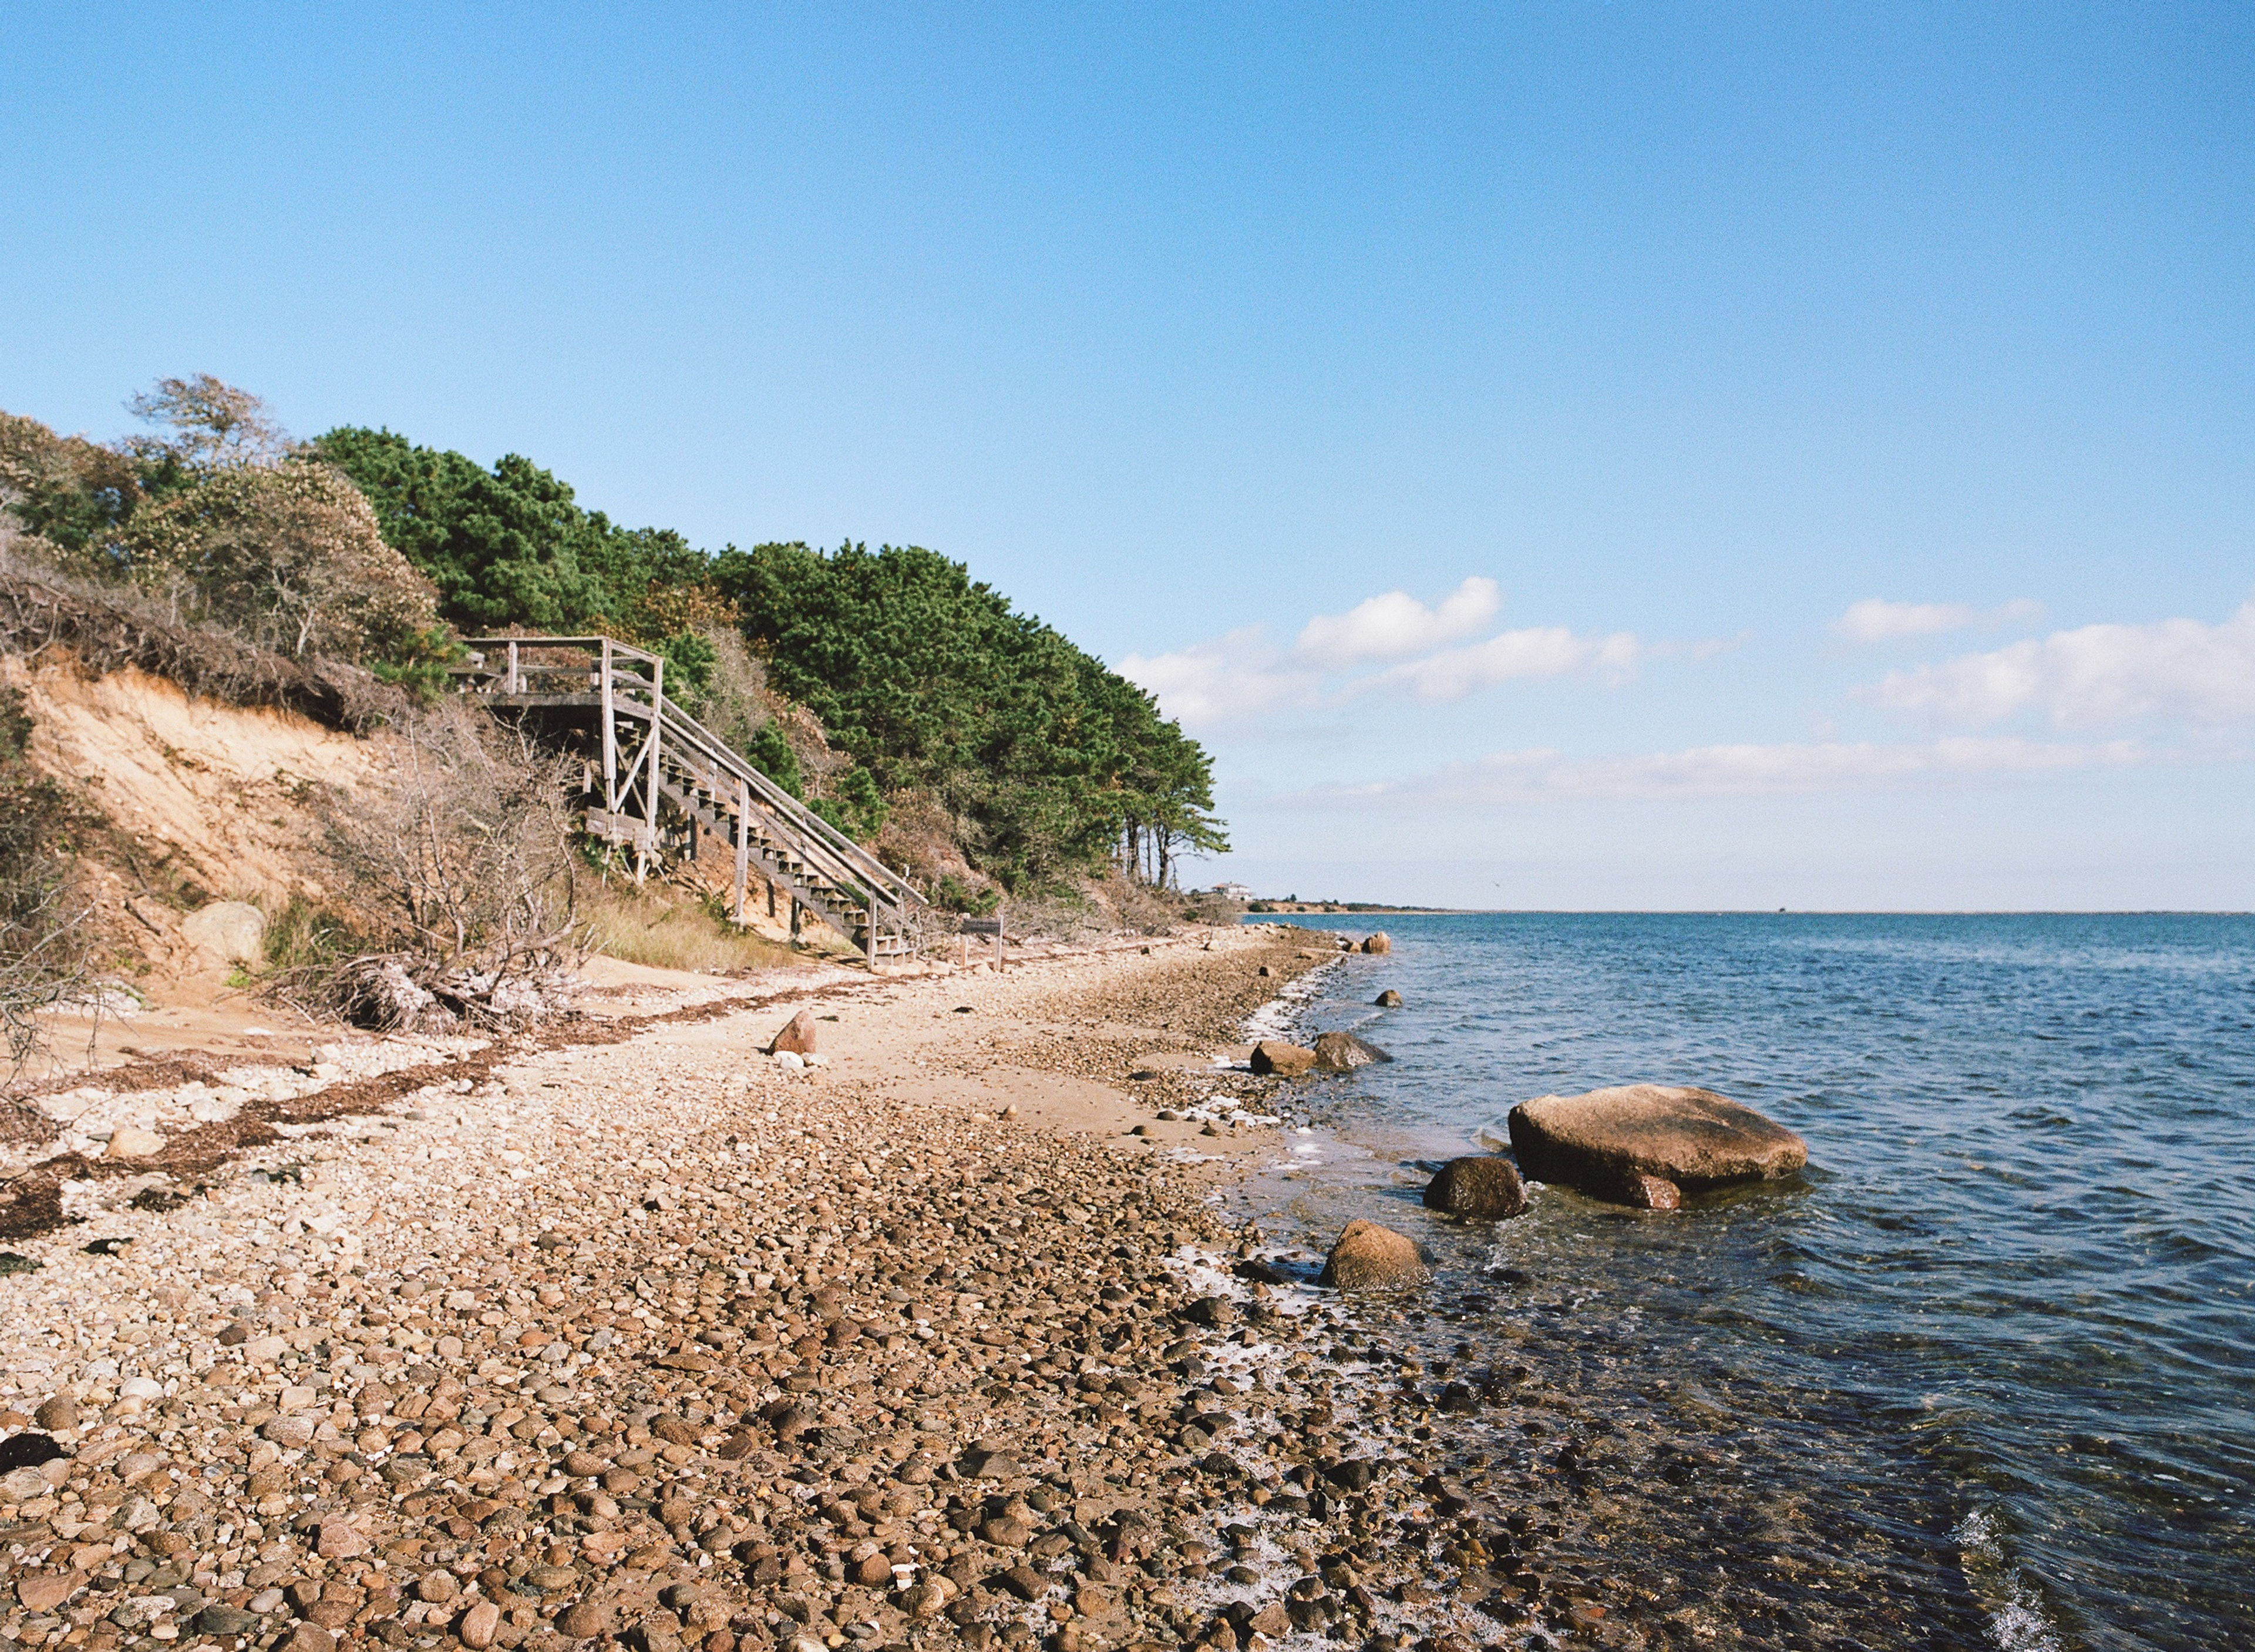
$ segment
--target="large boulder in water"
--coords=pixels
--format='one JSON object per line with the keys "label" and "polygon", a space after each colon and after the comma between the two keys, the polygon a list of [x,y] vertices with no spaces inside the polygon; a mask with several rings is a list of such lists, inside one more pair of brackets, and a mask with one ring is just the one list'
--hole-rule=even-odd
{"label": "large boulder in water", "polygon": [[1521,1215],[1528,1206],[1521,1175],[1510,1159],[1498,1153],[1458,1157],[1445,1163],[1423,1192],[1423,1204],[1429,1208],[1474,1220],[1496,1220]]}
{"label": "large boulder in water", "polygon": [[1393,1060],[1387,1053],[1347,1032],[1333,1031],[1321,1034],[1315,1039],[1313,1048],[1317,1069],[1326,1072],[1345,1072],[1364,1065]]}
{"label": "large boulder in water", "polygon": [[1521,1172],[1536,1180],[1566,1185],[1602,1199],[1664,1209],[1665,1192],[1643,1186],[1645,1180],[1662,1181],[1690,1192],[1733,1183],[1781,1177],[1801,1168],[1807,1161],[1807,1145],[1801,1137],[1748,1107],[1704,1089],[1643,1084],[1603,1088],[1571,1097],[1548,1096],[1520,1104],[1508,1115],[1509,1137]]}
{"label": "large boulder in water", "polygon": [[1360,949],[1363,953],[1370,955],[1382,955],[1390,953],[1393,945],[1390,936],[1383,931],[1375,931],[1366,937],[1361,944]]}
{"label": "large boulder in water", "polygon": [[1430,1278],[1415,1241],[1364,1219],[1347,1223],[1329,1255],[1317,1283],[1343,1290],[1392,1290],[1422,1286]]}

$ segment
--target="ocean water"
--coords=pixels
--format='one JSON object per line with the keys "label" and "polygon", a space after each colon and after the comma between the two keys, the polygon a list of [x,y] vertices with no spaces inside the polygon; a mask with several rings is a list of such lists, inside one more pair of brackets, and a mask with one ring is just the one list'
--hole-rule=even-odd
{"label": "ocean water", "polygon": [[[1387,917],[1395,951],[1328,969],[1292,1013],[1297,1031],[1347,1027],[1396,1059],[1304,1088],[1314,1132],[1247,1195],[1310,1250],[1358,1213],[1416,1234],[1439,1275],[1415,1325],[1432,1381],[1455,1377],[1511,1403],[1449,1420],[1464,1469],[1501,1504],[1527,1501],[1556,1568],[1643,1618],[1662,1641],[1719,1631],[1726,1645],[2131,1648],[2255,1646],[2255,919],[2191,916],[1865,917],[1779,915]],[[1432,1165],[1496,1140],[1516,1100],[1635,1080],[1704,1085],[1757,1107],[1808,1138],[1806,1174],[1658,1213],[1624,1212],[1548,1188],[1524,1218],[1489,1227],[1430,1218],[1416,1196]],[[1406,1007],[1370,1006],[1390,986]]]}

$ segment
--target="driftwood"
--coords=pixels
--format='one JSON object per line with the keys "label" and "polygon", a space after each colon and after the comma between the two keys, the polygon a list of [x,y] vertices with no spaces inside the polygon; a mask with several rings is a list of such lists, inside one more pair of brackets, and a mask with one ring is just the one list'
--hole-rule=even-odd
{"label": "driftwood", "polygon": [[26,565],[19,558],[0,555],[0,652],[35,658],[51,650],[66,656],[86,675],[96,677],[129,666],[172,681],[192,695],[234,705],[288,710],[334,728],[361,734],[395,721],[412,709],[411,697],[362,668],[325,658],[303,663],[254,647],[211,628],[176,625],[137,593],[87,583]]}

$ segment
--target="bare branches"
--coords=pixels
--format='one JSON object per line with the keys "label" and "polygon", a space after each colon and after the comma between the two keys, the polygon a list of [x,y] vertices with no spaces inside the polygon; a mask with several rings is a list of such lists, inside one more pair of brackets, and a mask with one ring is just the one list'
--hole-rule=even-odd
{"label": "bare branches", "polygon": [[362,733],[398,720],[413,704],[407,694],[357,667],[323,658],[303,663],[253,648],[219,630],[171,623],[153,601],[117,587],[94,585],[25,565],[0,550],[0,651],[33,657],[51,647],[67,648],[84,671],[95,676],[129,665],[171,679],[188,692],[232,704],[270,706],[297,712],[327,726]]}
{"label": "bare branches", "polygon": [[334,1007],[365,1024],[392,1028],[460,1020],[481,1024],[523,1021],[546,1007],[558,977],[573,954],[573,866],[559,759],[451,702],[403,726],[404,770],[388,798],[360,800],[330,817],[330,849],[376,919],[386,948],[350,958],[330,972],[327,994]]}
{"label": "bare branches", "polygon": [[170,457],[193,468],[274,463],[290,449],[290,437],[267,413],[263,400],[253,393],[228,384],[209,374],[159,379],[151,390],[135,395],[127,403],[128,410],[143,421],[170,427],[172,437],[133,438],[130,448],[148,457]]}

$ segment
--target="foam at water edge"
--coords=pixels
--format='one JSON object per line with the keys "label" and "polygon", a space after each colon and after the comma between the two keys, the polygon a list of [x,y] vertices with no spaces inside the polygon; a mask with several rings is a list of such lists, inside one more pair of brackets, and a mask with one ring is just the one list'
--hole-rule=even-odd
{"label": "foam at water edge", "polygon": [[1978,1508],[1969,1512],[1951,1534],[1960,1545],[1966,1577],[1989,1609],[1989,1636],[2003,1652],[2065,1652],[2065,1645],[2055,1626],[2043,1614],[2039,1596],[2009,1560],[2003,1547],[1999,1522],[1991,1511]]}

